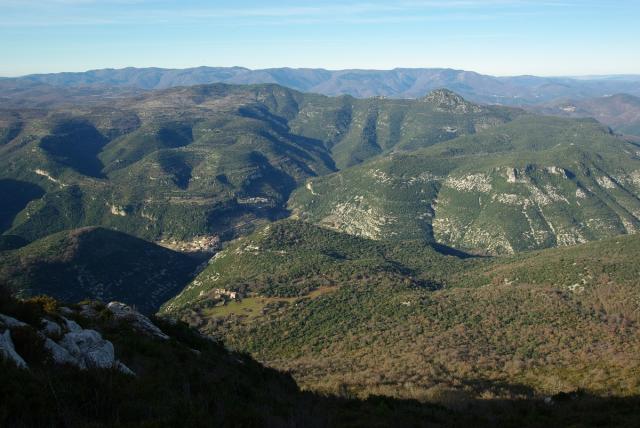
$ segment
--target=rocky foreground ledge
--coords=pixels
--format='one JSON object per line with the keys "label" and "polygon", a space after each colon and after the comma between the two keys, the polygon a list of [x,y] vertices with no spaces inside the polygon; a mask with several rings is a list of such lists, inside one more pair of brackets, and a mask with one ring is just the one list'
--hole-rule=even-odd
{"label": "rocky foreground ledge", "polygon": [[148,318],[126,304],[118,302],[111,302],[105,305],[97,302],[91,302],[69,307],[63,306],[48,312],[40,319],[22,320],[0,313],[0,356],[12,361],[19,367],[25,369],[30,368],[14,344],[14,336],[22,341],[29,340],[42,343],[47,354],[43,357],[53,364],[64,364],[74,366],[80,369],[97,368],[114,368],[126,374],[135,376],[135,372],[117,359],[114,344],[105,339],[99,331],[91,328],[84,328],[83,324],[87,326],[94,324],[97,320],[112,325],[124,325],[143,335],[159,340],[166,340],[170,338]]}

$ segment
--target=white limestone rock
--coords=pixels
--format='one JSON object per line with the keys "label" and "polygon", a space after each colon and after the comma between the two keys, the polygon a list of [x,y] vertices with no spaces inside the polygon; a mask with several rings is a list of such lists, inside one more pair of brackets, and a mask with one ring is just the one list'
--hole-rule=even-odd
{"label": "white limestone rock", "polygon": [[60,345],[49,338],[46,338],[44,346],[50,353],[53,359],[54,363],[59,364],[69,364],[78,367],[82,367],[82,365],[78,359],[69,353],[69,351]]}
{"label": "white limestone rock", "polygon": [[86,329],[88,330],[72,331],[66,334],[59,343],[64,348],[74,357],[78,360],[80,368],[113,368],[116,364],[115,353],[114,348],[112,343],[102,338],[99,332],[94,330]]}
{"label": "white limestone rock", "polygon": [[4,324],[7,328],[11,328],[22,327],[27,326],[27,324],[12,317],[6,315],[0,314],[0,322]]}
{"label": "white limestone rock", "polygon": [[124,364],[115,358],[115,351],[112,343],[102,337],[100,333],[94,330],[86,329],[80,329],[82,330],[69,332],[57,343],[48,338],[45,341],[45,348],[49,350],[55,363],[58,364],[69,364],[81,369],[96,368],[115,368],[126,374],[135,376],[135,373]]}
{"label": "white limestone rock", "polygon": [[143,315],[124,303],[114,301],[109,303],[107,307],[112,313],[116,320],[125,320],[131,323],[132,327],[138,331],[147,335],[165,340],[169,339],[169,336],[162,332],[157,326],[152,323],[150,319]]}
{"label": "white limestone rock", "polygon": [[79,332],[83,330],[81,326],[74,321],[63,317],[65,324],[66,329],[70,332]]}
{"label": "white limestone rock", "polygon": [[24,360],[16,351],[13,342],[12,342],[10,330],[6,330],[4,333],[0,334],[0,356],[12,361],[20,368],[26,369],[29,367]]}
{"label": "white limestone rock", "polygon": [[128,375],[135,376],[136,376],[136,373],[126,366],[126,365],[119,361],[117,361],[116,364],[116,368],[121,372]]}
{"label": "white limestone rock", "polygon": [[44,319],[42,319],[41,323],[41,327],[42,326],[40,331],[46,335],[47,336],[59,336],[62,334],[62,330],[61,326],[57,323],[50,320]]}

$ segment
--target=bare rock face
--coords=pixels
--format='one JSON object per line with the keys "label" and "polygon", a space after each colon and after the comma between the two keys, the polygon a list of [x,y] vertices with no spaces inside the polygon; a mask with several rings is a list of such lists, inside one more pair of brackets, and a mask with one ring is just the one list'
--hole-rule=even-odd
{"label": "bare rock face", "polygon": [[70,354],[68,350],[63,347],[49,338],[46,338],[44,346],[50,353],[52,357],[55,364],[68,364],[73,365],[78,367],[82,366],[81,362],[77,358]]}
{"label": "bare rock face", "polygon": [[115,353],[113,345],[108,341],[102,338],[100,334],[94,330],[80,330],[82,331],[70,332],[65,335],[59,343],[64,348],[74,357],[78,360],[81,368],[97,367],[98,368],[109,368],[115,366]]}
{"label": "bare rock face", "polygon": [[466,113],[477,113],[483,110],[480,107],[467,101],[459,95],[447,89],[437,89],[427,94],[424,100],[435,105],[437,110],[461,114]]}
{"label": "bare rock face", "polygon": [[68,331],[58,343],[50,339],[45,342],[45,346],[49,349],[56,363],[63,364],[71,364],[81,369],[94,368],[116,368],[124,373],[134,375],[136,374],[122,363],[116,359],[114,347],[111,342],[103,338],[99,332],[91,329],[83,329],[76,323],[66,319]]}
{"label": "bare rock face", "polygon": [[6,315],[0,314],[0,324],[3,324],[8,328],[24,327],[28,325],[27,324],[12,317]]}
{"label": "bare rock face", "polygon": [[62,330],[61,326],[57,323],[50,320],[44,319],[42,319],[42,321],[41,326],[42,324],[41,332],[47,336],[59,336],[62,334]]}
{"label": "bare rock face", "polygon": [[24,360],[16,351],[12,340],[10,331],[6,330],[4,333],[0,334],[0,356],[14,362],[18,367],[26,369],[29,368]]}
{"label": "bare rock face", "polygon": [[62,317],[65,323],[65,326],[68,331],[73,332],[78,332],[83,330],[82,328],[79,324],[72,320]]}
{"label": "bare rock face", "polygon": [[[97,368],[114,368],[126,374],[135,375],[135,373],[124,364],[116,359],[114,347],[111,342],[103,338],[97,330],[85,329],[76,322],[61,316],[63,322],[59,323],[46,319],[41,319],[39,334],[44,340],[44,346],[49,352],[55,364],[68,364],[82,369]],[[11,328],[31,327],[27,324],[12,317],[0,314],[0,327],[4,327],[5,331],[0,336],[0,357],[13,361],[18,366],[27,370],[28,366],[22,357],[16,351],[11,338]],[[161,337],[166,336],[145,317],[132,310],[129,312],[139,324],[146,320],[145,330]]]}
{"label": "bare rock face", "polygon": [[139,332],[149,336],[165,340],[169,339],[169,336],[162,332],[157,326],[152,323],[150,319],[143,315],[124,303],[118,302],[111,302],[106,306],[112,313],[116,320],[126,320]]}

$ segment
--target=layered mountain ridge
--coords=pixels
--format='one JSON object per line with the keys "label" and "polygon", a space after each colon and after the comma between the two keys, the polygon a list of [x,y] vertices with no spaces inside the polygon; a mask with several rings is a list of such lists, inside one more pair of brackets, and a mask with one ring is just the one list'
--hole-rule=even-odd
{"label": "layered mountain ridge", "polygon": [[520,116],[511,122],[475,135],[462,137],[407,154],[396,154],[324,177],[310,180],[295,192],[289,206],[298,217],[345,232],[377,239],[423,239],[469,250],[483,249],[490,253],[505,253],[561,245],[569,245],[623,233],[635,233],[639,224],[638,185],[639,163],[637,144],[612,135],[610,130],[591,120],[572,121],[534,116]]}
{"label": "layered mountain ridge", "polygon": [[239,67],[200,67],[184,69],[130,68],[120,69],[106,69],[72,73],[39,74],[0,80],[0,84],[9,87],[40,88],[46,91],[46,85],[69,88],[136,88],[147,90],[221,82],[232,84],[276,83],[297,90],[333,96],[346,94],[361,98],[384,96],[399,98],[420,98],[432,90],[444,87],[454,91],[476,102],[516,105],[536,104],[558,98],[576,96],[600,96],[624,92],[639,96],[638,82],[640,78],[636,76],[578,78],[525,76],[495,77],[470,71],[441,68],[398,68],[390,70],[333,70],[302,68],[278,68],[255,70]]}
{"label": "layered mountain ridge", "polygon": [[[311,177],[320,176],[392,151],[408,151],[493,127],[510,120],[522,112],[500,107],[484,107],[469,103],[450,92],[437,91],[420,100],[359,100],[349,97],[333,98],[304,94],[274,85],[238,86],[216,84],[160,91],[134,98],[120,100],[110,105],[73,109],[35,110],[11,110],[4,113],[4,130],[16,129],[0,148],[1,177],[0,190],[12,207],[1,219],[7,233],[32,240],[60,230],[92,225],[103,225],[148,239],[190,240],[212,235],[235,236],[255,224],[288,215],[286,204],[291,192]],[[33,189],[28,192],[16,191],[26,187]]]}

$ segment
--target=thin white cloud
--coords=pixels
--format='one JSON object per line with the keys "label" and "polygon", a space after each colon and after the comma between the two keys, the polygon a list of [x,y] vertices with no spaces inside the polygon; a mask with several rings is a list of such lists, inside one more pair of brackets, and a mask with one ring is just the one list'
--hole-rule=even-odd
{"label": "thin white cloud", "polygon": [[[362,24],[414,22],[437,20],[459,20],[464,21],[502,18],[520,9],[544,5],[567,5],[567,1],[495,0],[461,0],[457,1],[421,0],[405,0],[390,4],[371,2],[361,2],[349,4],[330,4],[322,6],[295,6],[228,8],[211,7],[189,8],[167,8],[168,0],[0,0],[0,6],[11,5],[32,6],[27,14],[22,8],[17,8],[0,18],[0,25],[11,27],[84,25],[171,24],[184,24],[201,21],[224,20],[223,24],[236,25],[252,25],[311,24],[339,22]],[[103,10],[99,6],[127,4],[128,8]],[[46,5],[45,12],[38,13],[38,7]],[[470,13],[451,13],[457,11]]]}

